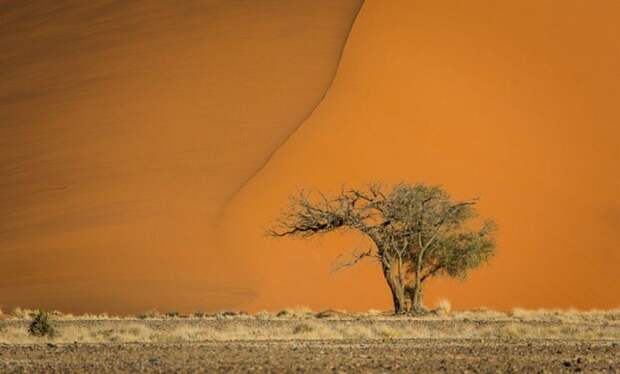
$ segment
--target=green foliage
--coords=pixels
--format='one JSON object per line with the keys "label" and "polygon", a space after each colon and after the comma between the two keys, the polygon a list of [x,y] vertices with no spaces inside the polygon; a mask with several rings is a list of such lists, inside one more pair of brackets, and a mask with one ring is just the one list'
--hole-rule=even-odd
{"label": "green foliage", "polygon": [[479,230],[471,229],[469,231],[450,233],[446,235],[438,240],[434,250],[426,261],[442,265],[441,272],[452,277],[465,278],[469,270],[474,269],[490,259],[494,255],[495,249],[495,244],[492,234],[494,230],[494,223],[488,220]]}
{"label": "green foliage", "polygon": [[49,318],[49,314],[45,311],[39,310],[31,322],[28,329],[29,334],[33,336],[42,337],[48,336],[49,337],[53,337],[56,333],[55,329],[51,324]]}

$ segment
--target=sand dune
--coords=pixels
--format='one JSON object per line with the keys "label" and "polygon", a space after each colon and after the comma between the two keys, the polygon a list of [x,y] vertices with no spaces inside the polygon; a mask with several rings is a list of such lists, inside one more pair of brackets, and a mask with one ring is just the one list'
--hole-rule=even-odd
{"label": "sand dune", "polygon": [[254,273],[245,248],[222,250],[216,235],[217,217],[225,202],[265,163],[271,153],[304,121],[320,101],[333,79],[346,38],[362,1],[219,0],[171,2],[65,1],[4,1],[0,3],[0,306],[6,309],[19,305],[76,310],[134,311],[152,307],[190,309],[239,305],[257,294],[251,282]]}
{"label": "sand dune", "polygon": [[449,298],[458,309],[485,306],[503,309],[549,307],[608,308],[618,306],[620,291],[619,267],[620,181],[617,164],[620,159],[620,52],[619,1],[543,1],[449,1],[367,0],[355,23],[334,86],[313,115],[248,186],[230,208],[230,247],[250,246],[261,255],[256,267],[264,270],[254,308],[277,307],[299,303],[316,308],[352,308],[361,310],[391,305],[380,271],[372,264],[331,275],[330,264],[343,249],[364,249],[369,244],[357,238],[335,236],[308,242],[265,238],[260,229],[276,217],[287,201],[287,195],[304,186],[338,191],[341,185],[372,181],[441,183],[458,198],[481,197],[481,213],[495,218],[499,225],[499,256],[465,282],[436,282],[426,293],[430,305],[438,298]]}
{"label": "sand dune", "polygon": [[[0,307],[41,306],[80,311],[131,312],[140,309],[246,308],[254,310],[304,304],[317,308],[361,309],[389,307],[388,293],[374,264],[331,275],[330,264],[342,248],[363,248],[367,242],[346,236],[306,242],[264,238],[263,230],[286,203],[287,195],[304,186],[329,190],[370,180],[441,183],[457,197],[482,196],[481,212],[499,221],[499,256],[465,283],[437,282],[428,290],[427,301],[447,296],[456,308],[487,306],[499,309],[549,307],[609,308],[617,306],[620,291],[617,273],[620,219],[619,141],[620,3],[613,1],[535,1],[491,2],[368,0],[347,37],[361,1],[189,1],[180,6],[93,1],[87,3],[0,1]],[[346,47],[333,84],[322,102],[333,77],[346,40]]]}

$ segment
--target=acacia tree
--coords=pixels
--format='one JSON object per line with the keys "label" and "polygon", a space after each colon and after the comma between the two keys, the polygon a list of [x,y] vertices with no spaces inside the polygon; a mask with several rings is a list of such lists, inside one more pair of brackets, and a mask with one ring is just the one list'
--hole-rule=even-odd
{"label": "acacia tree", "polygon": [[429,278],[440,275],[464,278],[470,270],[478,266],[494,255],[495,245],[492,234],[494,225],[490,219],[476,226],[472,220],[476,215],[475,206],[477,200],[453,201],[447,192],[437,186],[398,184],[386,193],[380,185],[371,185],[362,189],[347,189],[330,198],[320,193],[313,199],[302,191],[299,195],[291,197],[289,208],[282,213],[268,234],[277,237],[295,236],[308,237],[337,230],[350,230],[359,232],[369,238],[374,245],[369,250],[358,253],[342,266],[351,266],[366,258],[373,258],[379,262],[384,277],[392,296],[395,313],[422,313],[426,311],[422,303],[423,285]]}

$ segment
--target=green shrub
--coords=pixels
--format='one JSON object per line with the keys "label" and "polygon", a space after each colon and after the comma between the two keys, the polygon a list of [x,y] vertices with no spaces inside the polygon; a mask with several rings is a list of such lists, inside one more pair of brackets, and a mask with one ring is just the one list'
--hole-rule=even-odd
{"label": "green shrub", "polygon": [[51,324],[49,318],[49,314],[45,311],[39,310],[35,315],[29,326],[28,330],[29,334],[33,336],[42,337],[46,336],[50,337],[54,336],[56,332],[54,328]]}

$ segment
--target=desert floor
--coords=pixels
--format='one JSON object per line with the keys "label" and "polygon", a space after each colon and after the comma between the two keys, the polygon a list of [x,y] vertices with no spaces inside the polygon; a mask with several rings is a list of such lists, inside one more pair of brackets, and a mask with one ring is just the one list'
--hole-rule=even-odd
{"label": "desert floor", "polygon": [[349,315],[338,313],[313,314],[293,311],[252,316],[229,313],[194,316],[143,315],[135,318],[57,316],[51,320],[57,334],[52,337],[32,337],[27,334],[28,318],[11,317],[0,321],[0,373],[41,372],[344,372],[591,372],[620,373],[620,313],[616,311],[608,313],[532,313],[524,311],[508,314],[487,311],[453,313],[449,315],[413,318],[378,315]]}
{"label": "desert floor", "polygon": [[383,372],[387,371],[416,372],[509,372],[513,371],[538,372],[582,371],[589,372],[618,372],[620,368],[618,361],[620,350],[618,342],[555,340],[507,340],[497,341],[449,339],[425,339],[373,340],[358,339],[348,340],[229,341],[190,343],[118,343],[39,345],[4,345],[0,347],[0,372],[114,372],[118,371],[161,372],[242,372],[260,371],[281,372],[325,371],[334,372]]}
{"label": "desert floor", "polygon": [[615,373],[620,371],[618,360],[620,350],[618,342],[555,340],[506,340],[498,341],[447,339],[355,340],[234,341],[222,342],[178,343],[117,343],[38,345],[0,345],[0,371],[8,373],[35,372],[263,372],[462,372],[603,372]]}

